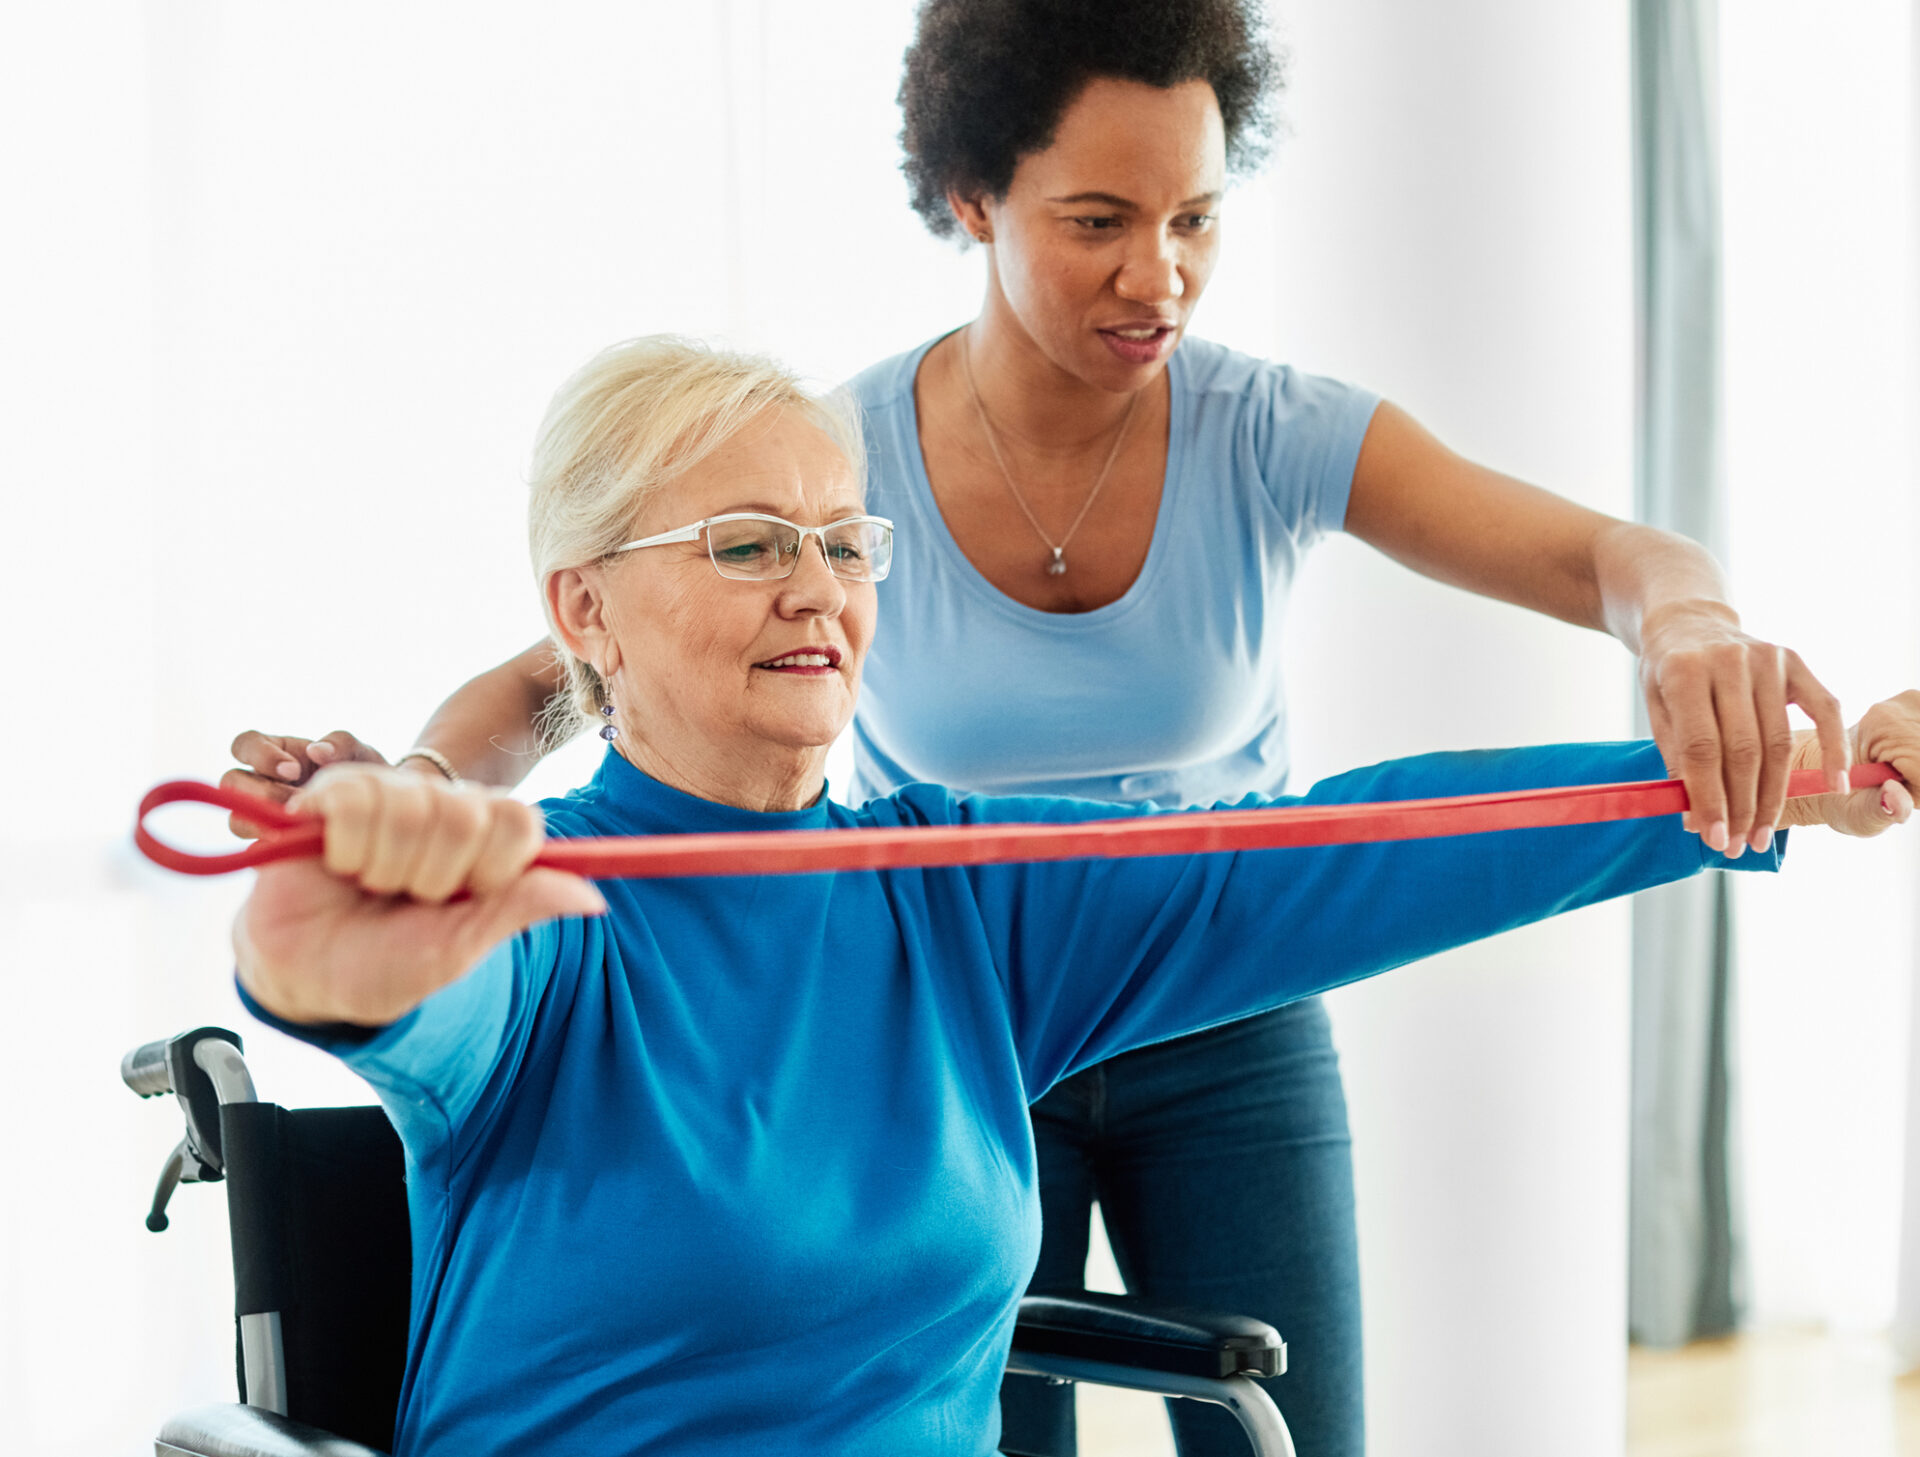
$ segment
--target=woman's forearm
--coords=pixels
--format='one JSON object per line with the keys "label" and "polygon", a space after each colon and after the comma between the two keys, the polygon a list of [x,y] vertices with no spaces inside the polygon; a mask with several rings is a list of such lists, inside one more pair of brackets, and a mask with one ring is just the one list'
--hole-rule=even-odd
{"label": "woman's forearm", "polygon": [[1844,724],[1837,701],[1791,650],[1747,635],[1727,598],[1722,570],[1707,551],[1685,537],[1603,515],[1459,457],[1391,403],[1381,403],[1367,431],[1353,477],[1346,529],[1410,567],[1443,582],[1612,634],[1637,655],[1650,728],[1668,767],[1686,780],[1691,804],[1686,823],[1718,850],[1764,847],[1782,809],[1791,741],[1786,706],[1797,703],[1822,735],[1825,767],[1840,772],[1847,762]]}
{"label": "woman's forearm", "polygon": [[1345,529],[1416,571],[1452,585],[1612,634],[1638,655],[1660,619],[1697,613],[1735,622],[1720,568],[1708,552],[1684,536],[1608,516],[1459,456],[1391,402],[1382,402],[1371,422],[1355,467]]}
{"label": "woman's forearm", "polygon": [[464,683],[433,712],[415,741],[444,755],[461,777],[498,788],[512,788],[524,778],[544,752],[536,722],[546,703],[559,686],[559,672],[548,643],[544,640],[518,655]]}

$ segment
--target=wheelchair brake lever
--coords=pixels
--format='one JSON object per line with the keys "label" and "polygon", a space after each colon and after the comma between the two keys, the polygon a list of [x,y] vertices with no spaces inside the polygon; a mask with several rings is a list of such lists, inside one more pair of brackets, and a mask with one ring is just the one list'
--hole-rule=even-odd
{"label": "wheelchair brake lever", "polygon": [[144,1222],[151,1232],[162,1232],[170,1226],[166,1210],[175,1189],[182,1183],[215,1182],[222,1178],[221,1171],[210,1167],[197,1156],[190,1137],[183,1137],[168,1156],[158,1179],[150,1210]]}

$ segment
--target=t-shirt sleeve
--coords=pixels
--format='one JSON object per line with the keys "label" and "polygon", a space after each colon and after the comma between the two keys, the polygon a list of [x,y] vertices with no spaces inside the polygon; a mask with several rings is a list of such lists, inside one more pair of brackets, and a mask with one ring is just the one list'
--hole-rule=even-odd
{"label": "t-shirt sleeve", "polygon": [[583,924],[576,919],[542,923],[495,947],[483,961],[387,1027],[365,1031],[294,1024],[270,1014],[241,989],[244,1004],[262,1021],[338,1056],[373,1087],[412,1157],[425,1161],[442,1152],[458,1152],[468,1130],[501,1095],[513,1065],[524,1051],[539,1001],[557,963],[579,943]]}
{"label": "t-shirt sleeve", "polygon": [[1266,364],[1254,379],[1249,400],[1256,458],[1266,487],[1297,542],[1304,546],[1324,534],[1343,530],[1359,450],[1380,399],[1377,394],[1330,378],[1309,374],[1284,365]]}
{"label": "t-shirt sleeve", "polygon": [[[979,867],[970,872],[985,932],[1002,969],[1018,1053],[1033,1098],[1061,1078],[1123,1051],[1230,1021],[1553,915],[1697,873],[1706,865],[1774,869],[1785,845],[1731,863],[1709,851],[1672,817],[1406,841],[1203,855]],[[1242,801],[1242,807],[1298,803],[1360,803],[1664,777],[1652,744],[1598,744],[1422,756],[1358,770],[1322,782],[1300,799]],[[957,800],[961,819],[1072,821],[1158,812],[1139,807],[1043,799]]]}

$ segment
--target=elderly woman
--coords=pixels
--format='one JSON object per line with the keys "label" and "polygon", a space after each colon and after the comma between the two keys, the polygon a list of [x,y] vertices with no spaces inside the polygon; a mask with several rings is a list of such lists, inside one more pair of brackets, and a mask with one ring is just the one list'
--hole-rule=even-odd
{"label": "elderly woman", "polygon": [[[530,865],[544,833],[536,810],[420,776],[355,763],[326,770],[294,802],[326,822],[325,860],[265,868],[235,927],[240,985],[262,1016],[336,1052],[374,1085],[406,1143],[415,1245],[413,1325],[398,1452],[987,1454],[996,1445],[998,1377],[1039,1238],[1029,1101],[1099,1059],[1302,997],[1534,919],[1726,863],[1671,817],[1602,826],[1312,850],[746,879],[587,882]],[[541,431],[532,479],[531,547],[575,713],[603,725],[611,748],[590,784],[543,807],[545,832],[564,836],[1108,818],[1153,810],[1058,798],[969,798],[917,784],[848,811],[824,796],[823,757],[853,712],[892,545],[890,524],[864,513],[859,426],[841,406],[809,399],[774,365],[656,338],[607,350],[561,390]],[[1310,801],[1365,801],[1656,776],[1655,746],[1629,743],[1436,756],[1349,773],[1315,787]],[[1908,695],[1862,721],[1855,752],[1920,774],[1920,695]],[[1870,832],[1907,816],[1912,800],[1896,786],[1792,804],[1789,817]],[[1778,845],[1740,860],[1741,869],[1777,865]]]}

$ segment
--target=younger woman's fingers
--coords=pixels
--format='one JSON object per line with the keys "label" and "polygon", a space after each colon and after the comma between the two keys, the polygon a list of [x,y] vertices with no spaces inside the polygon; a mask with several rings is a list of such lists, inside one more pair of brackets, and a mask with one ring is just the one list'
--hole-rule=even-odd
{"label": "younger woman's fingers", "polygon": [[1762,733],[1755,703],[1752,679],[1744,655],[1737,662],[1726,665],[1714,692],[1715,717],[1719,726],[1721,773],[1726,796],[1727,853],[1736,860],[1747,848],[1754,822],[1764,758]]}
{"label": "younger woman's fingers", "polygon": [[[1679,777],[1678,752],[1672,738],[1671,717],[1657,694],[1651,694],[1647,700],[1650,733],[1670,777]],[[1682,816],[1682,828],[1691,833],[1697,830],[1690,807]]]}
{"label": "younger woman's fingers", "polygon": [[[294,793],[293,787],[279,780],[265,778],[247,769],[235,768],[225,772],[218,782],[221,789],[248,794],[277,803],[285,803]],[[260,827],[243,819],[238,813],[229,815],[228,822],[230,832],[241,838],[250,839],[258,838],[262,832]]]}
{"label": "younger woman's fingers", "polygon": [[1795,740],[1787,714],[1784,650],[1773,649],[1753,674],[1753,703],[1761,737],[1763,757],[1754,814],[1747,841],[1756,852],[1766,850],[1784,809]]}
{"label": "younger woman's fingers", "polygon": [[1845,792],[1848,786],[1847,771],[1851,767],[1852,747],[1839,700],[1809,672],[1796,654],[1789,650],[1785,655],[1787,701],[1797,704],[1814,723],[1821,754],[1821,766],[1826,772],[1830,792]]}
{"label": "younger woman's fingers", "polygon": [[304,781],[317,765],[306,755],[307,740],[293,736],[273,736],[250,730],[237,736],[230,747],[232,757],[266,778],[296,784]]}
{"label": "younger woman's fingers", "polygon": [[1672,734],[1677,762],[1669,766],[1685,781],[1694,828],[1714,851],[1728,850],[1726,787],[1722,775],[1721,734],[1710,683],[1704,676],[1689,674],[1679,677],[1665,698],[1672,717]]}
{"label": "younger woman's fingers", "polygon": [[327,763],[358,762],[384,765],[388,762],[380,752],[361,741],[353,734],[344,730],[336,730],[315,741],[307,749],[316,762]]}

